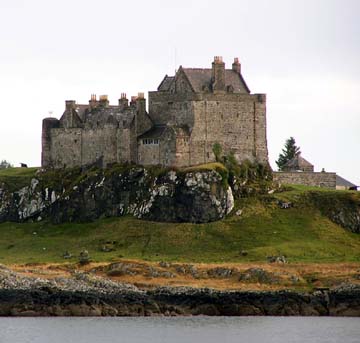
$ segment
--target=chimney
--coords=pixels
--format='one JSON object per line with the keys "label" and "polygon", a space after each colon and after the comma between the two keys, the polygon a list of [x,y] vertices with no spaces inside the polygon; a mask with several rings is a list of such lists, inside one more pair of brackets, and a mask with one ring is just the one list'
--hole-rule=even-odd
{"label": "chimney", "polygon": [[130,107],[136,107],[137,100],[137,96],[131,96],[130,105]]}
{"label": "chimney", "polygon": [[103,107],[108,107],[109,104],[108,97],[107,95],[100,95],[99,100],[100,105]]}
{"label": "chimney", "polygon": [[214,57],[214,61],[212,64],[212,87],[214,92],[219,91],[225,91],[225,64],[223,61],[221,56],[216,56]]}
{"label": "chimney", "polygon": [[240,65],[239,60],[236,56],[236,58],[234,58],[234,61],[232,65],[232,70],[238,73],[239,75],[241,72],[241,63]]}
{"label": "chimney", "polygon": [[97,104],[96,94],[91,94],[91,97],[89,101],[89,105],[91,109],[95,108]]}
{"label": "chimney", "polygon": [[144,114],[146,111],[146,101],[144,97],[144,93],[138,93],[137,99],[136,102],[137,109],[138,113]]}
{"label": "chimney", "polygon": [[121,93],[121,96],[119,100],[118,99],[119,103],[120,111],[124,111],[128,106],[128,100],[126,96],[126,93]]}
{"label": "chimney", "polygon": [[65,108],[66,110],[75,109],[76,107],[76,101],[74,100],[66,100],[65,103]]}

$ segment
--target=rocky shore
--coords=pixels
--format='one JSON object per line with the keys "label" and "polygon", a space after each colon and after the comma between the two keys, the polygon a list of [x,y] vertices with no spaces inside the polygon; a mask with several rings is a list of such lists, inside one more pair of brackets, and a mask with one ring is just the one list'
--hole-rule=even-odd
{"label": "rocky shore", "polygon": [[113,281],[108,279],[81,272],[75,272],[71,278],[61,277],[46,279],[23,276],[3,266],[0,266],[0,316],[175,316],[198,315],[244,316],[248,315],[297,316],[360,316],[360,287],[353,285],[342,286],[332,289],[320,289],[310,293],[304,293],[293,291],[221,291],[205,288],[173,287],[160,287],[153,289],[144,290],[131,285]]}

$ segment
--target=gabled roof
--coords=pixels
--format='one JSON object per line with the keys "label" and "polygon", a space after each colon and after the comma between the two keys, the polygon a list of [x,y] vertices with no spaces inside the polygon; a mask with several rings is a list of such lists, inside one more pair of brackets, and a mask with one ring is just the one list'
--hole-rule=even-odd
{"label": "gabled roof", "polygon": [[284,167],[291,169],[297,170],[301,169],[305,167],[314,167],[310,162],[305,159],[299,154],[292,159],[287,162]]}
{"label": "gabled roof", "polygon": [[[202,92],[204,88],[211,89],[212,75],[212,69],[206,68],[184,68],[180,67],[178,72],[184,72],[185,76],[189,82],[192,89],[196,92]],[[231,69],[225,69],[225,80],[226,86],[232,86],[235,93],[250,93],[250,90],[247,85],[241,74],[239,74]],[[175,77],[166,75],[158,87],[158,91],[168,91],[172,83],[175,79]]]}
{"label": "gabled roof", "polygon": [[338,175],[336,175],[336,184],[337,186],[352,187],[357,187],[356,185],[345,179]]}
{"label": "gabled roof", "polygon": [[[204,68],[182,68],[195,92],[199,92],[203,91],[203,86],[207,87],[211,90],[212,69]],[[225,69],[225,82],[227,87],[231,85],[234,89],[234,93],[240,93],[244,92],[251,93],[243,78],[241,75],[231,69]]]}
{"label": "gabled roof", "polygon": [[174,76],[170,77],[172,76],[165,75],[164,79],[162,81],[158,87],[158,91],[168,91],[170,87],[171,84],[175,78]]}

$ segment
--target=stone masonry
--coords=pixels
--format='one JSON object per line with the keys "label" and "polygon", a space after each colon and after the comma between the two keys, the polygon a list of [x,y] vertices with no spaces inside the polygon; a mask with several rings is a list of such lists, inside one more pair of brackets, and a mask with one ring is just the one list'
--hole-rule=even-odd
{"label": "stone masonry", "polygon": [[157,90],[149,93],[149,109],[147,113],[145,96],[141,92],[129,102],[123,92],[117,106],[110,105],[106,95],[99,98],[92,94],[88,105],[79,105],[74,101],[66,101],[65,111],[60,120],[53,118],[43,119],[42,138],[42,166],[60,168],[89,165],[95,163],[104,166],[114,163],[132,163],[144,165],[157,165],[178,167],[196,165],[214,161],[213,145],[218,142],[222,147],[225,154],[233,152],[239,162],[247,160],[268,164],[268,156],[266,132],[266,94],[251,94],[249,89],[241,73],[241,65],[236,57],[231,69],[226,69],[222,57],[216,56],[210,69],[180,67],[174,76],[165,76]]}
{"label": "stone masonry", "polygon": [[274,180],[282,184],[296,184],[310,186],[329,188],[336,189],[336,173],[332,172],[274,172],[273,174]]}

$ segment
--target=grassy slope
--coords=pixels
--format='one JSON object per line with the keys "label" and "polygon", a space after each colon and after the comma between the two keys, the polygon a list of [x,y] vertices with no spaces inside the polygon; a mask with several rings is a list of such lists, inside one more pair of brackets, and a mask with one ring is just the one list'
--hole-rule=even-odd
{"label": "grassy slope", "polygon": [[10,190],[16,190],[28,185],[29,185],[30,181],[35,175],[35,174],[38,169],[37,167],[32,167],[34,168],[14,168],[0,169],[0,186],[3,182]]}
{"label": "grassy slope", "polygon": [[[360,262],[360,235],[351,233],[331,222],[317,211],[301,205],[290,209],[280,209],[273,203],[267,205],[254,198],[241,200],[237,204],[237,208],[243,208],[242,216],[230,215],[223,221],[205,224],[179,224],[147,222],[128,217],[102,219],[93,223],[52,225],[44,222],[20,224],[16,223],[0,223],[0,263],[53,262],[64,262],[61,256],[66,249],[76,256],[83,249],[87,249],[94,261],[108,261],[117,260],[121,257],[136,259],[199,262],[233,262],[266,261],[267,255],[287,255],[289,262],[342,262],[349,261]],[[275,196],[285,200],[296,199],[307,188],[297,187],[287,192],[280,193]],[[116,250],[111,252],[101,252],[100,247],[107,241],[116,241]],[[240,254],[244,250],[248,252],[247,257]]]}
{"label": "grassy slope", "polygon": [[[244,199],[237,202],[236,207],[244,209],[241,216],[230,215],[223,221],[205,224],[181,224],[146,222],[129,217],[102,219],[93,223],[53,225],[45,222],[35,223],[0,223],[0,263],[53,262],[63,262],[61,255],[67,250],[76,256],[83,249],[87,249],[95,261],[107,261],[116,260],[120,257],[150,260],[158,260],[202,262],[232,262],[265,261],[267,255],[286,255],[291,262],[336,262],[351,261],[360,262],[360,235],[350,233],[330,221],[319,213],[298,200],[306,191],[315,191],[325,198],[337,198],[349,193],[299,186],[294,186],[286,192],[275,194],[274,197],[286,201],[297,201],[297,207],[284,210],[278,208],[273,202],[267,205],[255,198]],[[13,168],[0,171],[0,184],[4,182],[11,188],[18,188],[26,185],[35,174],[37,168]],[[107,241],[116,241],[114,252],[101,252],[100,247]],[[211,168],[221,168],[216,163]],[[247,256],[241,254],[245,249]]]}

